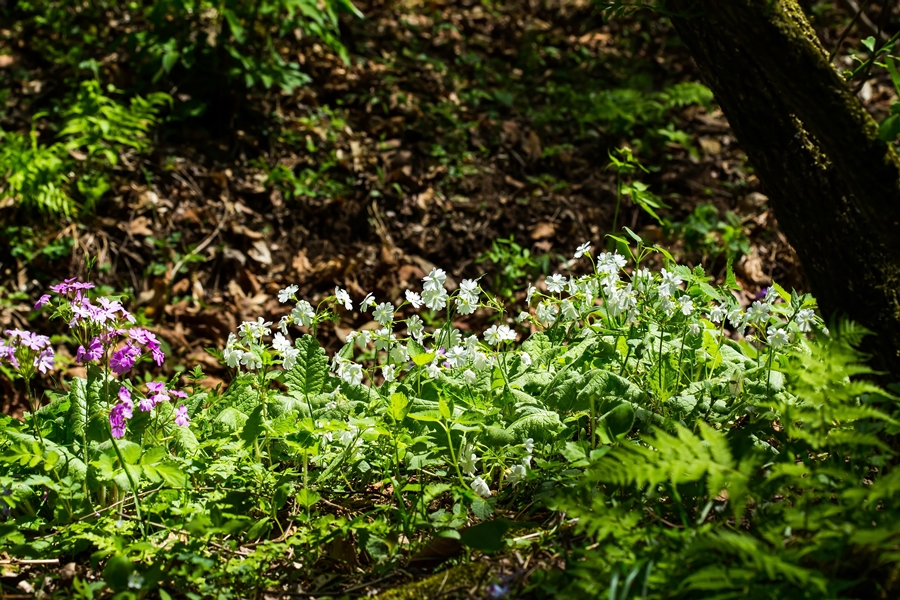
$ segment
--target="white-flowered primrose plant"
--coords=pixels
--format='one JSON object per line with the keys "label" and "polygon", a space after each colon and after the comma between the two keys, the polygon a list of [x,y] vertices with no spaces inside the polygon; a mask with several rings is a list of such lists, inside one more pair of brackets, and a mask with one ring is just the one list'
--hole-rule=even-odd
{"label": "white-flowered primrose plant", "polygon": [[[194,552],[208,552],[204,538],[259,540],[277,538],[310,554],[333,535],[357,535],[375,560],[388,560],[406,547],[395,542],[398,532],[413,546],[435,534],[448,535],[522,496],[543,498],[572,483],[572,474],[653,424],[666,428],[689,422],[730,423],[768,399],[790,400],[779,370],[787,354],[819,323],[810,297],[787,293],[776,286],[744,312],[727,288],[714,288],[702,271],[668,263],[656,274],[642,265],[655,249],[616,240],[624,253],[593,253],[590,242],[578,247],[575,260],[591,269],[585,275],[555,274],[527,288],[527,309],[513,317],[473,279],[448,290],[446,272],[435,267],[422,281],[422,289],[406,290],[399,299],[367,295],[357,303],[340,287],[314,307],[289,286],[277,295],[289,309],[280,319],[245,321],[230,335],[220,358],[235,374],[228,388],[185,394],[162,382],[138,383],[127,378],[137,361],[163,361],[158,341],[113,300],[88,301],[85,285],[67,281],[57,292],[53,314],[66,320],[77,343],[76,359],[87,366],[87,378],[71,381],[68,392],[34,413],[31,428],[7,419],[3,461],[13,469],[0,483],[12,492],[4,501],[7,509],[40,518],[44,489],[65,509],[53,513],[59,523],[76,523],[95,512],[118,511],[117,535],[126,536],[164,521],[203,535],[178,543]],[[317,339],[324,325],[355,309],[370,315],[378,327],[350,332],[341,350],[329,358]],[[23,376],[47,365],[48,342],[10,333],[4,357],[14,357]],[[326,509],[337,499],[374,491],[379,499],[365,518],[337,518]],[[495,311],[496,323],[477,335],[453,325],[477,310]],[[417,311],[426,309],[446,316],[442,325],[427,327]],[[155,512],[156,518],[125,519],[132,508]],[[162,576],[141,567],[142,586]],[[173,529],[143,535],[161,542]],[[262,565],[272,557],[253,553]]]}

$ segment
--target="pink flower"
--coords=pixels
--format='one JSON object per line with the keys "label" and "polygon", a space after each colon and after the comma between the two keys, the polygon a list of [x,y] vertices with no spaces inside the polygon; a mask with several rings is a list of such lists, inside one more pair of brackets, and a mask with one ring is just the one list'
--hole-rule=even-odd
{"label": "pink flower", "polygon": [[144,412],[149,412],[154,408],[154,404],[151,398],[146,397],[139,400],[138,405],[139,409]]}
{"label": "pink flower", "polygon": [[38,310],[48,303],[51,297],[49,294],[43,294],[40,298],[34,306],[34,310]]}
{"label": "pink flower", "polygon": [[148,382],[147,384],[148,390],[154,394],[151,398],[152,406],[156,406],[158,403],[169,401],[170,398],[166,389],[166,384],[162,382]]}
{"label": "pink flower", "polygon": [[123,404],[116,404],[110,412],[109,419],[113,437],[118,439],[123,437],[126,429],[126,413],[131,411]]}
{"label": "pink flower", "polygon": [[133,417],[133,411],[134,405],[132,400],[130,391],[125,387],[123,386],[119,388],[118,396],[121,405],[125,407],[123,411],[125,418],[129,419]]}
{"label": "pink flower", "polygon": [[51,347],[46,347],[34,360],[34,365],[42,374],[46,374],[50,370],[54,368],[54,353]]}
{"label": "pink flower", "polygon": [[139,349],[129,344],[114,353],[110,361],[110,368],[116,375],[121,376],[128,372],[134,365],[140,355]]}
{"label": "pink flower", "polygon": [[104,350],[102,343],[98,337],[94,337],[89,345],[86,351],[83,346],[79,346],[75,358],[77,362],[90,362],[98,360],[103,356]]}
{"label": "pink flower", "polygon": [[187,407],[182,403],[175,411],[175,419],[174,421],[176,425],[184,427],[188,426],[190,422],[190,419],[187,413]]}
{"label": "pink flower", "polygon": [[168,392],[170,396],[182,399],[186,399],[189,395],[185,392],[180,390],[171,390]]}

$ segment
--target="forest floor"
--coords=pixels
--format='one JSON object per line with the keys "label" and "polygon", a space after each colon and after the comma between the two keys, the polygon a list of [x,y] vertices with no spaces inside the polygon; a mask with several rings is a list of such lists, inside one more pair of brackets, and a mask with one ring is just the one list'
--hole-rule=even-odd
{"label": "forest floor", "polygon": [[[200,120],[166,123],[146,161],[122,162],[114,173],[114,193],[97,211],[60,226],[18,216],[4,228],[11,245],[0,255],[1,326],[20,326],[33,316],[29,307],[46,286],[67,276],[86,278],[129,293],[177,355],[202,366],[214,386],[226,373],[204,348],[220,346],[242,320],[281,315],[276,291],[291,283],[313,304],[338,284],[360,298],[368,291],[395,298],[437,264],[456,279],[488,273],[487,286],[506,296],[560,267],[579,243],[590,240],[599,245],[611,230],[616,206],[616,173],[608,168],[610,151],[629,146],[647,171],[637,177],[670,208],[659,210],[661,224],[624,197],[618,223],[721,278],[729,254],[748,299],[772,281],[802,289],[803,280],[795,254],[779,230],[759,183],[719,109],[678,86],[699,79],[688,54],[664,20],[645,17],[605,23],[588,1],[545,8],[538,2],[370,2],[358,3],[365,19],[344,19],[342,36],[352,60],[347,64],[315,43],[302,43],[296,51],[313,82],[293,93],[235,91]],[[25,120],[59,80],[52,66],[30,63],[27,48],[6,37],[13,51],[0,70],[10,86],[2,127],[28,129]],[[365,314],[338,326],[338,334],[366,324]],[[16,394],[5,389],[3,411],[14,410]],[[501,242],[486,261],[494,243],[512,238],[522,251]],[[96,257],[98,269],[86,272],[86,257]]]}
{"label": "forest floor", "polygon": [[[702,264],[719,279],[731,254],[746,303],[774,280],[787,289],[806,287],[797,257],[780,231],[763,190],[721,111],[712,102],[678,100],[678,84],[699,80],[692,60],[664,18],[603,21],[589,1],[575,1],[545,9],[546,2],[406,1],[356,1],[365,19],[344,19],[342,37],[351,57],[350,65],[312,41],[298,43],[298,56],[313,82],[291,94],[237,90],[200,121],[168,122],[148,160],[119,165],[111,198],[95,212],[63,225],[26,219],[5,206],[8,247],[0,250],[0,327],[22,327],[36,317],[30,306],[48,285],[73,275],[128,292],[178,359],[170,364],[201,365],[211,387],[227,380],[227,370],[205,348],[220,348],[240,322],[262,316],[272,321],[285,312],[276,292],[291,283],[314,305],[338,284],[358,300],[368,292],[397,299],[435,266],[446,269],[451,280],[487,274],[487,288],[521,302],[526,283],[563,268],[577,244],[590,240],[598,247],[612,230],[617,201],[617,174],[608,168],[610,152],[628,146],[648,172],[637,176],[668,207],[659,211],[661,223],[625,198],[617,221],[652,243],[662,245],[687,264]],[[0,118],[3,128],[28,130],[33,107],[55,85],[54,67],[31,63],[29,53],[6,35],[1,38],[13,50],[0,65],[0,79],[9,89]],[[873,111],[883,115],[892,92],[888,82],[870,83],[860,92]],[[21,392],[0,378],[0,411],[21,415]],[[367,314],[353,313],[335,327],[338,339],[370,322]],[[501,567],[513,573],[530,568],[521,560]],[[820,32],[826,42],[838,39],[838,26]],[[70,249],[62,258],[39,250],[48,247]],[[88,273],[86,258],[95,257],[99,267]],[[547,567],[553,556],[534,558]],[[841,23],[837,12],[827,22]]]}

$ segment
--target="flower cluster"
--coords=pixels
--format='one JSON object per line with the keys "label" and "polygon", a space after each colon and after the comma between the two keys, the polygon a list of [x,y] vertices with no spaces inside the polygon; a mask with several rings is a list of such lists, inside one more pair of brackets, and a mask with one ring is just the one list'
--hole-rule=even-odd
{"label": "flower cluster", "polygon": [[5,330],[7,340],[0,339],[0,359],[5,361],[25,379],[31,379],[37,371],[44,374],[53,369],[55,355],[50,343],[50,339],[46,336],[18,329]]}
{"label": "flower cluster", "polygon": [[[113,437],[118,439],[124,436],[127,426],[127,421],[133,417],[135,406],[131,391],[124,384],[118,389],[117,404],[110,410],[109,421]],[[172,398],[185,399],[189,396],[181,390],[167,389],[166,383],[158,382],[149,382],[146,384],[147,392],[137,401],[137,408],[143,412],[150,412],[160,404],[170,402]],[[183,403],[174,410],[174,423],[178,426],[187,427],[190,422],[187,408]]]}

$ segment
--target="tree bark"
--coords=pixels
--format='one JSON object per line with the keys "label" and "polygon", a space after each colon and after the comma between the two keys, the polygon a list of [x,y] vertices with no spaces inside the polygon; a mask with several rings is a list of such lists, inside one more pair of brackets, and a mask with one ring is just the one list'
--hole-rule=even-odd
{"label": "tree bark", "polygon": [[874,366],[900,382],[900,161],[890,145],[877,139],[878,126],[827,59],[827,55],[795,0],[670,0],[665,6],[677,14],[671,18],[676,29],[689,48],[705,80],[714,93],[769,196],[779,224],[797,252],[825,317],[845,315],[876,333],[867,344]]}

